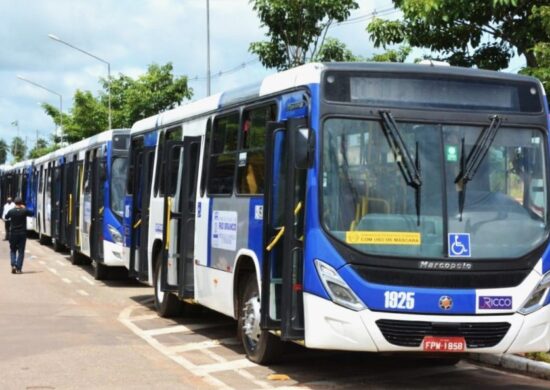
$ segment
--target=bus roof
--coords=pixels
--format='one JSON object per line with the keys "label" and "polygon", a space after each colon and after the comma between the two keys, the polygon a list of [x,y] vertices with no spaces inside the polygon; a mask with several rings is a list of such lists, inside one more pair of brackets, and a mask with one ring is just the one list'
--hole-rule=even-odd
{"label": "bus roof", "polygon": [[322,72],[327,70],[389,72],[402,73],[426,73],[452,76],[475,77],[502,80],[509,80],[535,82],[539,84],[543,92],[542,83],[533,77],[495,71],[449,66],[440,66],[435,63],[417,64],[389,63],[371,62],[373,63],[310,63],[267,76],[260,83],[213,95],[178,107],[138,121],[131,127],[131,135],[145,132],[170,125],[179,121],[203,114],[256,97],[267,96],[278,92],[311,84],[320,84]]}

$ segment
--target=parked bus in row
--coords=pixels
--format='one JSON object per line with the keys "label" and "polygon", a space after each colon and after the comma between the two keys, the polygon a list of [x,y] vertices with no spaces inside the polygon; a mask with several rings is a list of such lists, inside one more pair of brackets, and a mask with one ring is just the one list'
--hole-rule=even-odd
{"label": "parked bus in row", "polygon": [[281,341],[296,341],[310,348],[389,352],[475,352],[490,353],[542,351],[550,350],[550,272],[548,183],[548,107],[542,84],[534,78],[482,70],[399,64],[309,64],[264,78],[259,86],[209,97],[137,122],[131,129],[129,172],[124,219],[124,258],[130,273],[154,286],[156,310],[165,317],[174,314],[183,302],[198,303],[238,320],[238,329],[249,359],[266,364],[281,352]]}
{"label": "parked bus in row", "polygon": [[35,215],[28,220],[28,229],[37,233],[41,243],[52,243],[55,250],[69,249],[71,254],[71,261],[75,264],[85,261],[92,261],[95,279],[103,279],[109,277],[109,267],[123,267],[122,248],[123,233],[122,224],[125,189],[127,178],[129,130],[110,130],[62,148],[34,160],[29,160],[10,166],[3,166],[0,175],[0,197],[3,205],[8,196],[22,198]]}
{"label": "parked bus in row", "polygon": [[[36,181],[33,172],[33,159],[9,165],[3,165],[0,169],[0,202],[2,206],[6,203],[8,197],[15,199],[16,197],[20,198],[26,203],[26,207],[34,213],[36,206]],[[35,217],[27,217],[27,228],[30,232],[35,230]]]}

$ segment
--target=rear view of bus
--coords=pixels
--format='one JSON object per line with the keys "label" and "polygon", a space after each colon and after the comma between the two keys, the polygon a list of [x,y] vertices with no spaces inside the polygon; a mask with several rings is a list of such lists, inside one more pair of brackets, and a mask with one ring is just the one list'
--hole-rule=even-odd
{"label": "rear view of bus", "polygon": [[329,67],[322,73],[319,104],[320,118],[318,125],[316,173],[308,175],[308,212],[306,224],[303,304],[306,345],[313,347],[373,351],[479,352],[512,352],[545,351],[550,349],[549,319],[550,259],[548,255],[548,121],[547,104],[541,84],[534,79],[506,74],[441,67],[369,65]]}

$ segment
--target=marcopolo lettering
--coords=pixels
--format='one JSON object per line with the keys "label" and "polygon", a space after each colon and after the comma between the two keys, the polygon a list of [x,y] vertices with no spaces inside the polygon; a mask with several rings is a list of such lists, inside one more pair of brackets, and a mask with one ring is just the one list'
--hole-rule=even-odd
{"label": "marcopolo lettering", "polygon": [[513,301],[511,296],[479,296],[478,303],[479,309],[494,310],[499,310],[512,309]]}
{"label": "marcopolo lettering", "polygon": [[459,270],[464,270],[468,271],[472,269],[472,263],[464,262],[452,262],[424,261],[420,261],[418,266],[420,269],[437,270],[448,270],[452,271]]}

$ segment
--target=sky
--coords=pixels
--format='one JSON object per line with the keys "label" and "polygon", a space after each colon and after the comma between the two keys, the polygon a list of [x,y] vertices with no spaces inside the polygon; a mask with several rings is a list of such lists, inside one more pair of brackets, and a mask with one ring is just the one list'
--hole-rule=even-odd
{"label": "sky", "polygon": [[[47,88],[62,96],[64,112],[69,112],[76,89],[89,90],[96,94],[100,90],[99,77],[107,77],[107,66],[103,63],[49,38],[47,34],[52,34],[67,42],[109,62],[112,76],[122,73],[134,77],[144,73],[150,64],[173,62],[175,75],[187,75],[194,92],[193,101],[206,96],[206,0],[0,0],[0,137],[9,143],[18,133],[31,149],[37,136],[48,139],[55,131],[55,125],[39,104],[46,102],[57,106],[60,102],[58,96],[21,80],[17,76],[23,77]],[[265,34],[249,0],[210,0],[210,23],[212,94],[258,81],[275,70],[265,69],[248,50],[249,43],[263,39]],[[356,55],[369,56],[376,52],[365,30],[373,11],[386,11],[384,18],[399,18],[399,11],[388,11],[392,6],[391,0],[358,0],[360,8],[352,12],[348,22],[330,28],[328,35],[342,40]]]}

